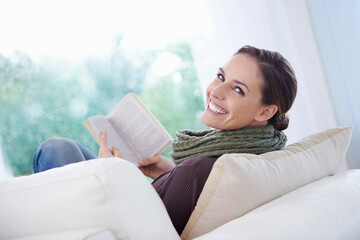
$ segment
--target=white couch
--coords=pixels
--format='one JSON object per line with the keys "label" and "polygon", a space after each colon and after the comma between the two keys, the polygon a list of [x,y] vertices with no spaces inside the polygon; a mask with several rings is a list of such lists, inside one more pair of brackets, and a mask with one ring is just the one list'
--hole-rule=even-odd
{"label": "white couch", "polygon": [[[317,133],[280,151],[260,155],[242,154],[231,154],[222,156],[215,164],[194,211],[182,235],[181,239],[307,239],[360,239],[360,169],[343,170],[344,157],[351,137],[351,128],[338,128]],[[99,159],[73,164],[41,173],[0,182],[0,239],[50,239],[105,239],[180,239],[175,230],[159,197],[148,181],[135,166],[122,159]]]}

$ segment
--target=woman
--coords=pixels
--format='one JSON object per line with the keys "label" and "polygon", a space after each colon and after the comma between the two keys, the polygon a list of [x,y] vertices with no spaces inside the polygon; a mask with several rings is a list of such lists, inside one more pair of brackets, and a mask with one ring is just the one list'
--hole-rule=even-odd
{"label": "woman", "polygon": [[[295,98],[297,89],[297,82],[294,72],[288,62],[279,53],[255,48],[250,46],[246,46],[238,50],[226,65],[220,68],[214,80],[208,87],[206,93],[206,108],[202,116],[203,123],[212,128],[211,130],[197,131],[182,130],[177,132],[177,139],[173,142],[171,155],[174,161],[168,159],[160,155],[150,157],[139,162],[139,168],[145,175],[155,179],[153,185],[161,198],[178,233],[181,234],[194,208],[205,183],[217,158],[226,153],[248,153],[259,154],[280,149],[285,146],[287,136],[281,131],[287,128],[289,121],[285,114],[291,107]],[[37,172],[75,162],[96,158],[92,153],[78,143],[65,139],[51,139],[44,142],[39,148],[34,158],[34,172]],[[109,149],[106,144],[106,132],[101,134],[99,158],[122,156],[117,148]]]}

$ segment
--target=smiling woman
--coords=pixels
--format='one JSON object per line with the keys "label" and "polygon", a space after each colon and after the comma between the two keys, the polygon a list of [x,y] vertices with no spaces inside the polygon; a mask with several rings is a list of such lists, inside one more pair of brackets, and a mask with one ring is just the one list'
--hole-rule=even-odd
{"label": "smiling woman", "polygon": [[[284,116],[291,106],[296,94],[297,84],[294,72],[288,63],[279,53],[255,48],[250,46],[245,46],[239,50],[221,70],[217,77],[209,86],[207,92],[207,106],[203,114],[202,121],[212,129],[199,131],[181,130],[176,133],[177,138],[173,141],[171,154],[172,160],[160,155],[150,156],[138,162],[140,170],[147,176],[155,179],[153,185],[163,202],[178,233],[181,234],[194,208],[214,163],[222,155],[228,153],[248,153],[259,154],[284,148],[287,138],[281,130],[285,129],[288,122],[286,118],[280,118],[276,116]],[[46,171],[51,168],[95,158],[97,156],[89,152],[85,147],[70,139],[48,139],[38,149],[34,157],[34,172]],[[116,148],[109,149],[106,140],[106,133],[102,133],[98,158],[123,157],[120,151]],[[281,92],[286,87],[289,91]],[[283,102],[289,103],[284,106]]]}
{"label": "smiling woman", "polygon": [[[289,122],[285,114],[291,107],[297,93],[297,81],[293,70],[287,60],[278,53],[249,46],[245,46],[238,51],[225,66],[221,68],[214,81],[208,86],[206,95],[207,106],[202,116],[202,121],[214,130],[195,131],[183,130],[177,132],[177,137],[172,146],[173,151],[171,155],[177,165],[155,179],[153,185],[162,199],[167,209],[171,219],[177,231],[180,235],[194,208],[213,165],[219,156],[226,153],[250,153],[259,154],[280,149],[284,147],[287,139],[282,130],[286,129]],[[168,160],[154,156],[139,163],[143,172],[148,175],[150,171],[159,170]]]}

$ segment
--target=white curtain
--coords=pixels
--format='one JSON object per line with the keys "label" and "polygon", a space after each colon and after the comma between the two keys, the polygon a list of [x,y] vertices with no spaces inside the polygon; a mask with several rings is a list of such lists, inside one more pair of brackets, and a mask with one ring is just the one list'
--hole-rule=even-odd
{"label": "white curtain", "polygon": [[347,156],[347,161],[350,168],[360,168],[360,162],[358,158],[360,154],[360,109],[357,105],[360,101],[360,66],[359,62],[360,50],[360,2],[356,0],[347,0],[343,1],[329,0],[230,0],[223,1],[217,0],[207,0],[207,6],[212,27],[205,33],[199,34],[193,41],[193,51],[202,87],[205,91],[207,85],[214,77],[218,67],[224,64],[238,48],[244,45],[253,45],[257,47],[278,51],[289,61],[295,70],[298,81],[298,94],[290,113],[290,125],[286,132],[290,144],[312,133],[325,129],[340,126],[353,125],[353,134]]}
{"label": "white curtain", "polygon": [[357,0],[345,0],[341,1],[329,0],[308,0],[307,3],[313,26],[329,89],[330,94],[335,111],[337,121],[339,125],[353,125],[353,133],[347,156],[350,168],[360,168],[360,107],[358,106],[360,102],[360,65],[359,61],[360,51],[360,2]]}

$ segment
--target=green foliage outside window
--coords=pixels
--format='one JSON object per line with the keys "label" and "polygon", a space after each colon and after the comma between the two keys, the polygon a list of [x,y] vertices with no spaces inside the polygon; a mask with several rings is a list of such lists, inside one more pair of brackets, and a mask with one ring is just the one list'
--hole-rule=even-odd
{"label": "green foliage outside window", "polygon": [[[189,45],[183,42],[169,46],[165,49],[161,49],[154,51],[142,52],[136,63],[125,57],[124,50],[120,48],[121,38],[119,44],[108,59],[101,59],[89,58],[80,66],[70,66],[66,63],[58,63],[51,65],[51,63],[36,64],[24,54],[17,53],[11,58],[6,58],[0,55],[0,137],[4,157],[8,162],[15,176],[31,174],[33,154],[40,143],[49,137],[63,137],[73,139],[81,143],[97,154],[98,146],[82,124],[87,117],[100,114],[105,115],[116,105],[127,92],[131,91],[138,94],[174,138],[175,131],[183,128],[194,129],[203,129],[200,116],[204,106]],[[154,79],[148,79],[149,68],[158,55],[165,51],[174,54],[181,59],[181,63],[174,72]],[[169,155],[169,148],[165,154]]]}

